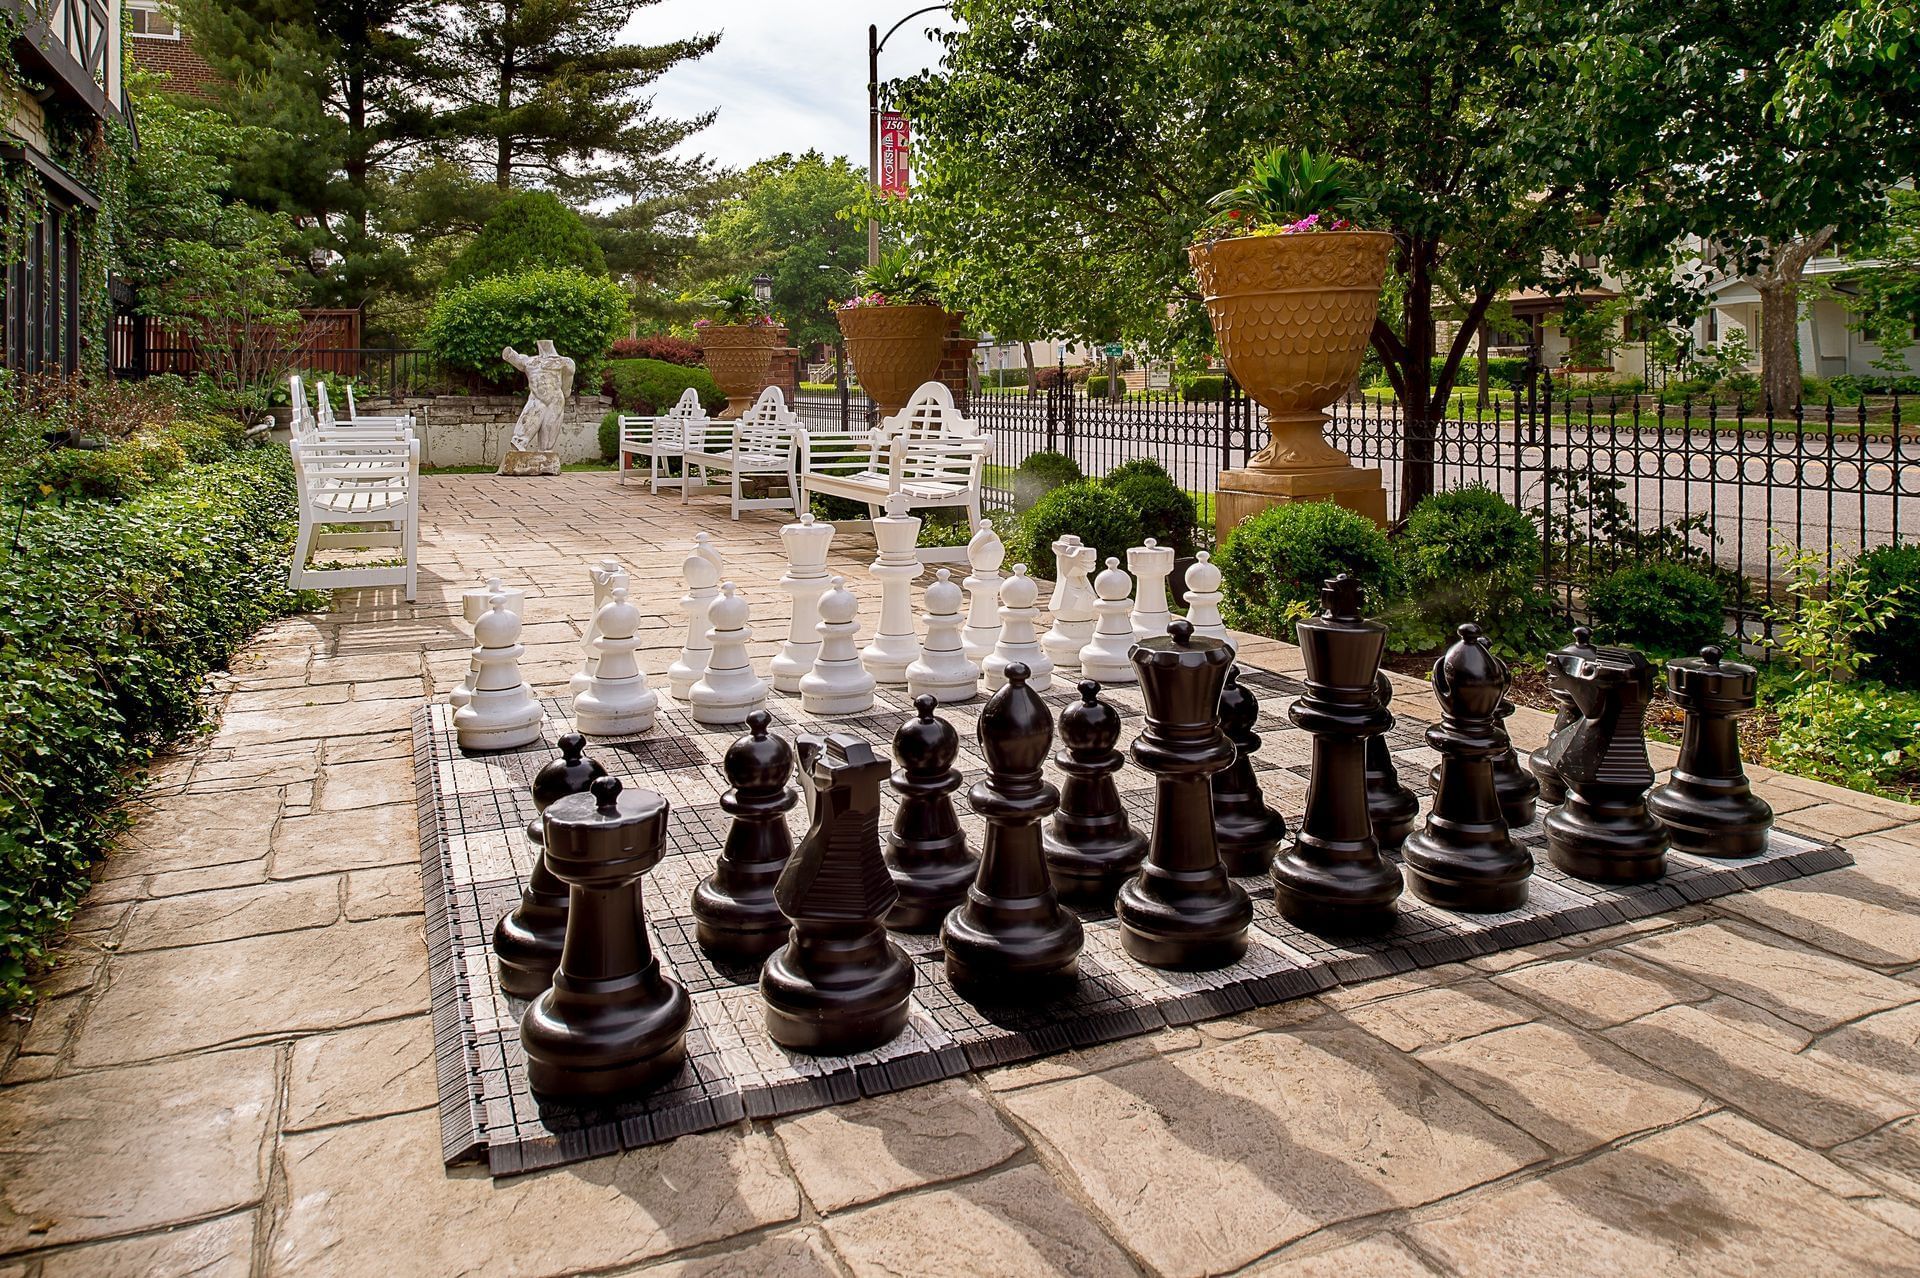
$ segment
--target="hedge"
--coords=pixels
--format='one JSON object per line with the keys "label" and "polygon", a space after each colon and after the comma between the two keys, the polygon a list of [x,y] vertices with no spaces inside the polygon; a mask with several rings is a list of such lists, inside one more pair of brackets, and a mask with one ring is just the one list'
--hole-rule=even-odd
{"label": "hedge", "polygon": [[158,747],[202,723],[202,681],[263,624],[296,610],[303,599],[288,590],[285,577],[295,523],[293,474],[285,449],[263,447],[181,470],[123,504],[44,500],[5,512],[8,524],[19,520],[18,542],[0,569],[0,687],[0,771],[9,781],[0,791],[0,1005],[21,998],[50,933],[69,917],[89,886],[88,869],[124,822],[119,806]]}
{"label": "hedge", "polygon": [[539,339],[551,340],[560,354],[575,360],[577,390],[597,387],[605,355],[628,321],[628,297],[618,281],[571,268],[485,277],[465,285],[443,289],[436,300],[423,337],[432,354],[453,368],[472,371],[493,384],[517,384],[522,376],[500,359],[502,348],[510,346],[524,354],[535,353]]}
{"label": "hedge", "polygon": [[687,387],[695,387],[710,415],[723,409],[727,402],[704,367],[691,367],[656,359],[615,359],[607,363],[603,387],[623,413],[635,415],[661,414],[671,409]]}

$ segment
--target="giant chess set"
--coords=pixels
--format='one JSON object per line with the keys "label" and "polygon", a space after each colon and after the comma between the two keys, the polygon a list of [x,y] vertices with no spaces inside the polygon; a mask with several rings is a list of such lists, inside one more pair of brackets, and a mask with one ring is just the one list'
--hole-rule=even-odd
{"label": "giant chess set", "polygon": [[443,1142],[449,1163],[483,1157],[496,1175],[552,1166],[755,1117],[776,1116],[1298,997],[1337,985],[1567,935],[1850,863],[1840,849],[1777,829],[1741,770],[1734,721],[1754,704],[1754,671],[1712,649],[1667,667],[1668,692],[1687,714],[1679,764],[1656,786],[1642,725],[1657,679],[1645,656],[1577,638],[1548,659],[1559,714],[1549,743],[1523,760],[1506,737],[1508,671],[1474,626],[1464,626],[1434,667],[1435,719],[1418,727],[1379,669],[1387,631],[1362,615],[1358,582],[1329,580],[1319,615],[1299,624],[1304,681],[1241,664],[1218,615],[1220,572],[1202,555],[1186,575],[1186,616],[1169,609],[1172,551],[1149,543],[1105,560],[1071,536],[1058,541],[1051,624],[1041,633],[1038,586],[986,525],[970,544],[967,579],[934,573],[913,621],[917,521],[896,502],[876,521],[879,632],[862,648],[855,596],[825,568],[834,528],[806,517],[784,528],[792,626],[765,679],[748,660],[751,604],[703,533],[685,565],[686,640],[661,696],[637,666],[638,614],[617,561],[589,568],[596,603],[568,699],[537,701],[518,672],[520,595],[493,579],[465,596],[476,644],[468,677],[415,725]]}

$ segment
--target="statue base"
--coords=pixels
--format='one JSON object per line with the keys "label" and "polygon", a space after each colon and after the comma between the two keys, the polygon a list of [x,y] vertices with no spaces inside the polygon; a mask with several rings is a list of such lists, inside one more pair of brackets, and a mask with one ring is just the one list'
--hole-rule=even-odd
{"label": "statue base", "polygon": [[1267,508],[1283,502],[1333,501],[1386,527],[1386,502],[1380,469],[1349,466],[1287,470],[1242,469],[1219,471],[1215,508],[1217,540],[1223,541],[1238,524]]}
{"label": "statue base", "polygon": [[495,474],[503,476],[540,476],[557,475],[561,473],[561,458],[557,452],[510,450],[504,456]]}

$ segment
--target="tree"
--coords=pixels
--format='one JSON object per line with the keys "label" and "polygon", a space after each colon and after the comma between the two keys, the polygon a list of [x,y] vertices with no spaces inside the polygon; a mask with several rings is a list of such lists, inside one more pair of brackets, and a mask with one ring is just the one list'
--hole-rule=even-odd
{"label": "tree", "polygon": [[815,150],[796,157],[786,153],[760,162],[745,171],[743,196],[717,211],[707,228],[715,250],[710,258],[725,269],[715,274],[765,269],[772,278],[772,309],[801,349],[841,341],[833,306],[852,292],[849,273],[865,260],[865,222],[849,215],[864,206],[867,190],[865,175],[839,156],[830,161]]}
{"label": "tree", "polygon": [[484,276],[511,274],[530,268],[557,269],[573,265],[595,275],[606,274],[606,258],[583,219],[548,191],[519,192],[500,202],[481,230],[449,266],[446,277],[449,283],[465,283]]}
{"label": "tree", "polygon": [[441,90],[453,106],[437,117],[437,137],[504,191],[537,184],[582,202],[617,192],[633,166],[654,164],[713,119],[713,112],[685,121],[656,116],[643,90],[676,64],[705,55],[718,43],[719,35],[704,35],[652,46],[619,43],[623,30],[640,10],[658,0],[456,0],[419,17],[413,26],[418,38],[430,42],[442,73]]}
{"label": "tree", "polygon": [[1882,350],[1875,365],[1895,373],[1916,372],[1905,363],[1904,353],[1920,326],[1920,194],[1910,189],[1891,190],[1886,219],[1843,248],[1843,255],[1853,266],[1830,283],[1825,292],[1848,307],[1851,326]]}

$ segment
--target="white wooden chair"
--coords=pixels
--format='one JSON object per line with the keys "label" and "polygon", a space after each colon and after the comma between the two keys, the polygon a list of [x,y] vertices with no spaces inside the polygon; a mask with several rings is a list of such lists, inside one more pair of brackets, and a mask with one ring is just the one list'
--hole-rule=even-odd
{"label": "white wooden chair", "polygon": [[[295,439],[289,444],[294,463],[299,511],[298,528],[288,582],[293,590],[401,585],[408,603],[415,599],[419,498],[420,445],[416,438],[366,438],[351,439]],[[398,549],[401,564],[361,567],[315,568],[308,565],[314,551],[386,549]]]}
{"label": "white wooden chair", "polygon": [[[804,506],[796,465],[796,438],[804,433],[795,414],[788,407],[779,386],[768,386],[746,412],[733,421],[688,422],[682,460],[682,498],[684,503],[695,487],[708,487],[708,471],[724,471],[730,476],[731,516],[736,521],[744,509],[779,509],[792,511],[796,519]],[[785,496],[749,498],[743,495],[744,480],[774,481],[785,486]]]}
{"label": "white wooden chair", "polygon": [[920,387],[902,410],[868,432],[847,432],[802,428],[798,439],[800,480],[808,501],[815,494],[840,497],[867,504],[871,516],[878,517],[889,495],[898,492],[908,497],[910,508],[964,508],[971,530],[979,528],[983,472],[992,441],[973,420],[960,413],[946,384],[929,381]]}
{"label": "white wooden chair", "polygon": [[410,413],[383,415],[362,415],[357,408],[353,384],[350,380],[345,387],[348,404],[348,424],[356,428],[404,428],[411,431],[415,424],[414,416]]}
{"label": "white wooden chair", "polygon": [[[620,440],[617,467],[619,481],[623,486],[628,472],[639,472],[639,459],[646,458],[650,491],[657,495],[663,487],[685,489],[688,473],[683,458],[690,431],[703,442],[709,418],[695,388],[687,387],[667,414],[654,417],[624,416],[619,418]],[[665,474],[663,467],[669,461],[680,463],[678,475]]]}
{"label": "white wooden chair", "polygon": [[376,417],[341,421],[334,416],[325,382],[316,383],[314,387],[318,409],[308,406],[303,380],[296,373],[289,378],[293,407],[290,423],[292,439],[309,441],[370,439],[412,439],[414,420],[409,414],[403,417]]}

